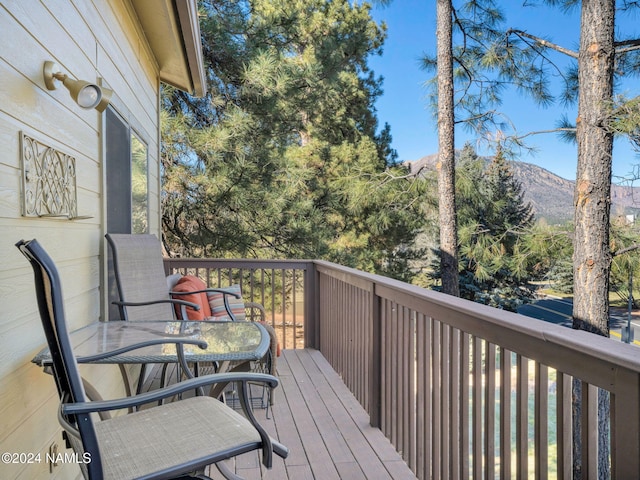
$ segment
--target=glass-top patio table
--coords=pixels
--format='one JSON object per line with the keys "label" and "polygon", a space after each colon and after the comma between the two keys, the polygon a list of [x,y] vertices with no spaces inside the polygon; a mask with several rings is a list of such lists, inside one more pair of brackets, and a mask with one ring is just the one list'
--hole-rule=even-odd
{"label": "glass-top patio table", "polygon": [[[193,376],[185,364],[201,362],[246,362],[260,360],[267,352],[270,345],[270,336],[261,324],[252,322],[210,321],[111,321],[109,322],[95,322],[72,332],[70,336],[72,347],[78,363],[118,364],[126,380],[126,373],[123,366],[129,364],[178,363],[185,369],[187,376]],[[48,370],[52,364],[49,348],[44,348],[31,361]],[[129,347],[133,345],[166,340],[166,343],[150,345],[103,358],[98,357],[102,354]],[[201,344],[180,344],[184,353],[181,359],[175,341],[188,340]],[[124,381],[129,395],[128,381]]]}
{"label": "glass-top patio table", "polygon": [[[169,343],[177,339],[187,339],[206,342],[207,346],[204,350],[197,345],[183,344],[185,360],[189,362],[244,361],[258,360],[265,355],[269,347],[270,337],[262,325],[252,322],[208,321],[142,321],[138,322],[126,321],[112,321],[110,322],[96,322],[75,331],[70,334],[73,351],[80,363],[85,363],[82,358],[120,349],[136,344],[162,339],[167,340],[166,344],[149,346],[102,359],[92,360],[91,363],[128,364],[151,363],[174,363],[179,361],[175,343]],[[43,367],[52,364],[49,349],[45,348],[34,357],[32,362]]]}

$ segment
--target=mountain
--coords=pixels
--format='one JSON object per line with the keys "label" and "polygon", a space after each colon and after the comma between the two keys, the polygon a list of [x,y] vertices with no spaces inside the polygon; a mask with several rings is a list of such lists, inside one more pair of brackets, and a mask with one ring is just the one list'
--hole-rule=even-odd
{"label": "mountain", "polygon": [[[525,200],[531,203],[537,218],[543,218],[550,224],[565,223],[571,220],[573,215],[573,194],[575,182],[561,177],[543,168],[533,164],[520,161],[512,161],[510,164],[516,177],[522,185]],[[640,214],[640,187],[634,187],[612,184],[612,216],[616,216],[632,214]],[[433,170],[435,166],[437,155],[433,154],[412,162],[407,162],[414,174],[422,169]]]}

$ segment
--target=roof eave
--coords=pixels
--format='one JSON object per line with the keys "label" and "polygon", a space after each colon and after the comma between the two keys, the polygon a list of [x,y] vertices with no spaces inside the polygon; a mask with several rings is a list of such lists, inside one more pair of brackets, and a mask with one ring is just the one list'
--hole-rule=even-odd
{"label": "roof eave", "polygon": [[197,0],[161,0],[150,2],[146,0],[130,0],[136,13],[145,36],[158,64],[160,80],[198,97],[204,96],[206,92],[206,84],[198,15]]}
{"label": "roof eave", "polygon": [[194,96],[201,97],[205,95],[206,91],[206,81],[199,24],[199,20],[197,4],[197,0],[188,0],[186,1],[176,0],[176,5],[178,13],[186,56],[192,83],[192,92]]}

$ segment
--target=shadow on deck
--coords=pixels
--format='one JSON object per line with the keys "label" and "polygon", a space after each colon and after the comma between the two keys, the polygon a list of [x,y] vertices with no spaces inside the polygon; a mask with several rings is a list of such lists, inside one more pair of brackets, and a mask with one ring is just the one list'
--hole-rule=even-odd
{"label": "shadow on deck", "polygon": [[[254,410],[257,418],[273,437],[278,439],[290,449],[289,457],[285,461],[274,455],[273,468],[268,470],[263,467],[257,452],[252,452],[228,461],[228,466],[244,479],[323,479],[416,479],[414,475],[380,430],[369,425],[369,417],[320,352],[312,349],[298,350],[284,350],[278,361],[278,376],[281,382],[275,393],[275,402],[268,416],[264,408]],[[213,479],[224,479],[217,469],[212,468],[210,474]]]}

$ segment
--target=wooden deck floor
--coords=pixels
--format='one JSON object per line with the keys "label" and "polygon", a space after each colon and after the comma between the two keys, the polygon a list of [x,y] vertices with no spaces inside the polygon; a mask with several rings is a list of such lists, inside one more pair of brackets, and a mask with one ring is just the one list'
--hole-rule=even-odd
{"label": "wooden deck floor", "polygon": [[[320,352],[313,350],[285,350],[278,360],[278,376],[281,382],[275,393],[275,402],[267,420],[265,409],[256,409],[255,414],[271,435],[289,448],[290,453],[286,461],[274,455],[273,468],[268,470],[262,466],[257,452],[249,453],[227,462],[228,466],[244,479],[300,480],[305,479],[416,479],[411,471],[380,430],[370,426],[368,416]],[[216,480],[223,478],[214,466],[209,474]]]}

